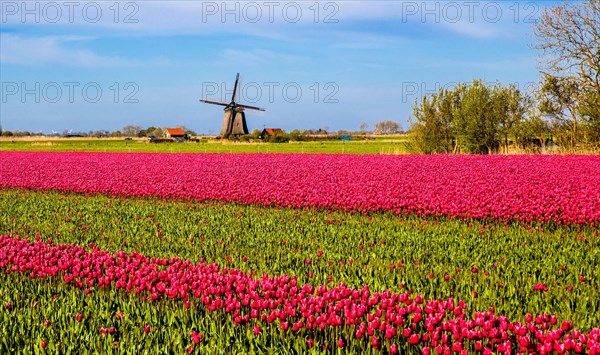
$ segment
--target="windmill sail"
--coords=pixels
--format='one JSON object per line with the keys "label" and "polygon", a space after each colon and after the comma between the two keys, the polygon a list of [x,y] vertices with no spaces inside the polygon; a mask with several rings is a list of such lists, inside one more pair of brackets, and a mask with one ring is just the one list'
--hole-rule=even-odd
{"label": "windmill sail", "polygon": [[240,74],[237,73],[231,100],[229,104],[213,101],[202,99],[200,101],[205,103],[224,106],[224,114],[221,131],[221,138],[228,138],[231,136],[238,137],[236,136],[244,135],[249,133],[246,122],[244,110],[247,109],[251,110],[264,111],[266,110],[258,107],[246,105],[242,105],[235,103]]}

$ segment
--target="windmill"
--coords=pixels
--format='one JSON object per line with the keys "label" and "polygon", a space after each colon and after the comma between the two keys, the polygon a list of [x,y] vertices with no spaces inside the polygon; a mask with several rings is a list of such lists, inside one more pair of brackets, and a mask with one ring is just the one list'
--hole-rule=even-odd
{"label": "windmill", "polygon": [[247,109],[261,111],[266,111],[262,108],[236,103],[236,95],[240,73],[237,74],[230,104],[201,99],[200,101],[205,103],[224,106],[224,116],[220,134],[222,138],[228,138],[231,136],[235,137],[249,133],[246,122],[244,110]]}

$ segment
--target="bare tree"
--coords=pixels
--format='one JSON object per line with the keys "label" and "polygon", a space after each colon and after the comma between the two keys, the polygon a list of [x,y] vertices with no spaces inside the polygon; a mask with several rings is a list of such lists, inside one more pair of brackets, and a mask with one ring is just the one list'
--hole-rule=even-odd
{"label": "bare tree", "polygon": [[131,125],[127,125],[122,128],[122,134],[128,137],[134,137],[138,136],[138,135],[142,129],[140,126],[136,125],[136,126]]}
{"label": "bare tree", "polygon": [[365,133],[368,129],[369,125],[365,122],[362,122],[359,126],[359,130],[361,133]]}
{"label": "bare tree", "polygon": [[185,134],[187,134],[191,136],[195,136],[197,135],[196,132],[188,128],[187,126],[183,125],[178,125],[177,127],[182,129],[183,130]]}
{"label": "bare tree", "polygon": [[600,127],[600,106],[597,102],[600,91],[600,0],[588,0],[573,2],[564,1],[560,5],[546,8],[535,26],[534,35],[536,42],[532,47],[541,53],[540,69],[543,79],[541,94],[544,112],[559,119],[572,121],[572,128],[573,140],[577,137],[579,115],[586,118],[593,127]]}
{"label": "bare tree", "polygon": [[155,131],[150,132],[150,135],[154,136],[158,138],[163,138],[164,134],[164,129],[160,128],[157,128],[153,130]]}
{"label": "bare tree", "polygon": [[401,127],[399,123],[394,121],[387,120],[385,121],[381,121],[377,122],[374,126],[376,130],[380,130],[383,133],[388,134],[393,133],[397,133],[400,131]]}

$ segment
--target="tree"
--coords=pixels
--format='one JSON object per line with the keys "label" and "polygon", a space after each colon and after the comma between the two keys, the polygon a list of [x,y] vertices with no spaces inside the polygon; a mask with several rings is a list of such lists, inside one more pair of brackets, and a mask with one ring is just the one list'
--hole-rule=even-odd
{"label": "tree", "polygon": [[552,134],[550,124],[542,118],[539,113],[532,113],[523,121],[516,126],[520,133],[519,143],[525,147],[539,145],[540,153],[545,153],[546,147],[546,143],[550,138]]}
{"label": "tree", "polygon": [[578,124],[577,93],[579,89],[574,81],[556,76],[545,75],[539,91],[539,111],[554,120],[559,121],[561,126],[570,131],[570,145],[573,147],[579,139],[578,134]]}
{"label": "tree", "polygon": [[397,133],[399,132],[401,127],[399,123],[390,120],[386,120],[384,121],[380,121],[376,123],[375,124],[375,129],[380,131],[385,134]]}
{"label": "tree", "polygon": [[128,137],[136,137],[140,133],[142,129],[140,126],[136,125],[135,126],[131,125],[127,125],[122,128],[122,134]]}
{"label": "tree", "polygon": [[578,113],[587,124],[589,139],[595,142],[600,142],[600,91],[595,91],[591,90],[580,96],[581,104],[578,108]]}
{"label": "tree", "polygon": [[182,129],[184,132],[186,134],[190,136],[195,136],[197,135],[196,132],[188,128],[184,125],[178,125],[177,127]]}
{"label": "tree", "polygon": [[140,130],[139,134],[138,132],[138,137],[146,137],[153,134],[151,133],[153,132],[158,128],[154,126],[150,126],[145,129]]}
{"label": "tree", "polygon": [[418,150],[424,153],[429,154],[451,153],[455,148],[457,141],[455,132],[453,132],[455,121],[454,119],[457,108],[459,90],[453,91],[445,89],[441,89],[438,93],[427,97],[423,97],[420,105],[415,104],[413,108],[413,114],[417,121],[412,125],[413,135]]}
{"label": "tree", "polygon": [[460,105],[458,107],[455,119],[457,122],[455,131],[461,138],[461,143],[468,153],[488,154],[493,152],[499,146],[498,135],[498,129],[497,118],[493,111],[493,89],[477,78],[469,85],[462,89]]}
{"label": "tree", "polygon": [[[570,122],[571,128],[571,144],[575,145],[581,138],[579,127],[582,119],[586,130],[590,129],[593,137],[600,136],[600,105],[599,101],[600,79],[600,0],[590,0],[586,1],[567,2],[545,9],[535,27],[534,35],[536,42],[532,47],[541,52],[540,70],[542,74],[541,97],[541,111],[557,120]],[[583,131],[584,140],[588,132]]]}
{"label": "tree", "polygon": [[517,89],[513,84],[506,86],[496,85],[493,89],[492,97],[494,114],[498,124],[498,133],[503,140],[505,153],[508,153],[509,145],[511,141],[518,142],[519,138],[519,134],[518,125],[525,120],[528,109],[532,107],[532,102],[530,98]]}
{"label": "tree", "polygon": [[297,129],[290,131],[289,136],[290,140],[295,141],[304,141],[308,140],[306,133],[298,129]]}
{"label": "tree", "polygon": [[88,136],[91,136],[97,138],[105,137],[109,136],[110,132],[105,130],[99,130],[92,132],[88,133]]}
{"label": "tree", "polygon": [[458,152],[487,154],[497,151],[503,141],[507,152],[509,143],[518,141],[518,126],[525,118],[531,107],[531,100],[513,86],[489,85],[480,80],[475,80],[469,84],[459,84],[453,89],[440,89],[438,93],[423,98],[420,103],[416,102],[413,108],[413,115],[415,119],[411,126],[412,136],[418,151],[428,154],[435,153],[453,153]]}
{"label": "tree", "polygon": [[164,133],[164,129],[160,128],[155,128],[152,132],[148,132],[149,135],[154,136],[158,138],[163,138]]}
{"label": "tree", "polygon": [[361,133],[365,133],[368,129],[369,125],[365,122],[362,122],[359,126],[359,130]]}

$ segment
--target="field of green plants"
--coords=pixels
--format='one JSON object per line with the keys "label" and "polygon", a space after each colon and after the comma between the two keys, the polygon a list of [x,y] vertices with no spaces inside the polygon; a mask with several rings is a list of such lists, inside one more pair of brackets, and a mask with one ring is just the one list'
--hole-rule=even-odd
{"label": "field of green plants", "polygon": [[[370,353],[375,354],[600,354],[600,198],[600,165],[597,157],[469,157],[293,155],[22,153],[0,153],[0,335],[0,353],[105,354],[207,353],[240,354]],[[175,175],[176,166],[187,167]]]}
{"label": "field of green plants", "polygon": [[200,142],[150,144],[144,139],[138,139],[130,141],[122,139],[91,139],[65,138],[61,139],[45,138],[28,138],[18,139],[0,138],[0,151],[69,152],[142,152],[165,153],[219,153],[223,154],[242,153],[288,153],[311,154],[406,154],[410,152],[407,136],[388,136],[367,140],[344,141],[336,140],[310,142],[274,143],[246,143],[201,139]]}
{"label": "field of green plants", "polygon": [[[2,234],[21,238],[33,243],[38,239],[49,245],[73,244],[114,254],[135,252],[150,258],[169,259],[175,257],[197,263],[203,260],[259,278],[263,275],[296,275],[298,285],[311,284],[333,288],[342,282],[349,288],[361,288],[366,284],[374,291],[387,289],[393,293],[411,292],[428,300],[451,298],[464,301],[466,315],[495,308],[496,314],[524,322],[528,314],[553,314],[560,320],[571,320],[574,327],[584,331],[600,324],[600,285],[597,278],[600,255],[597,228],[556,226],[551,223],[531,224],[512,223],[502,224],[439,218],[399,217],[389,212],[370,216],[338,212],[245,206],[215,202],[195,203],[146,199],[111,198],[106,196],[4,189],[0,195],[0,223]],[[356,326],[319,329],[283,330],[280,323],[250,319],[249,324],[235,325],[234,318],[224,310],[209,311],[200,300],[165,297],[151,301],[147,295],[116,288],[93,285],[74,287],[60,278],[41,278],[24,273],[4,273],[1,277],[0,300],[4,306],[0,312],[0,329],[5,336],[0,340],[2,353],[26,352],[41,353],[45,351],[65,353],[97,352],[152,353],[182,353],[190,349],[199,353],[303,353],[308,351],[307,341],[312,338],[314,351],[339,349],[338,340],[343,339],[346,351],[357,352],[376,351],[366,338],[356,339]],[[417,352],[417,346],[405,341],[382,337],[380,346],[387,349],[396,342],[402,351]],[[535,289],[541,283],[548,289]]]}

